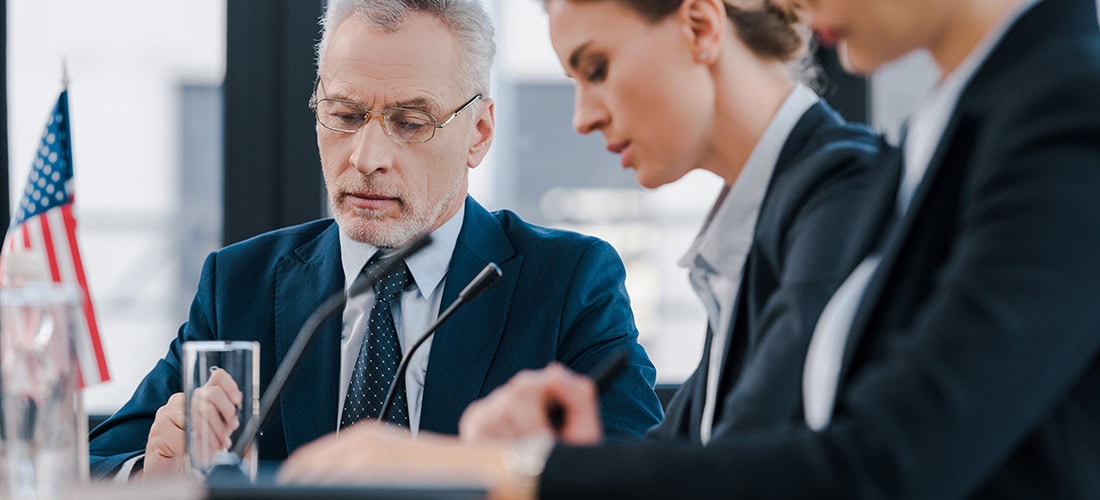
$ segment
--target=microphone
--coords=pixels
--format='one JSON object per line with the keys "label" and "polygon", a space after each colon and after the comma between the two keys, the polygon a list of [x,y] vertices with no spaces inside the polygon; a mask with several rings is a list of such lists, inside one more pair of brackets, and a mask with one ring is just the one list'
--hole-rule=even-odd
{"label": "microphone", "polygon": [[260,399],[259,412],[247,421],[232,448],[230,457],[239,463],[224,463],[216,465],[209,474],[209,479],[244,479],[238,467],[246,449],[252,444],[260,427],[266,419],[308,344],[323,321],[346,304],[347,298],[362,292],[387,273],[395,266],[431,243],[430,234],[424,234],[410,243],[379,259],[378,265],[368,272],[360,273],[349,287],[347,293],[341,291],[334,294],[319,305],[303,324]]}
{"label": "microphone", "polygon": [[439,327],[445,321],[456,312],[459,307],[470,301],[482,292],[497,282],[502,277],[502,271],[496,263],[490,262],[459,292],[459,296],[436,318],[421,336],[415,341],[401,361],[380,410],[378,420],[383,420],[389,412],[396,394],[396,388],[403,384],[409,361],[415,352]]}

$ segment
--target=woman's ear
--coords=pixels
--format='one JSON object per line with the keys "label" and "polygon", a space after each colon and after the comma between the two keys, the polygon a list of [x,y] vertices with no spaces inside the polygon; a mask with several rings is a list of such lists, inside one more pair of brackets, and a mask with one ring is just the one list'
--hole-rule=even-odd
{"label": "woman's ear", "polygon": [[679,8],[678,15],[685,28],[684,33],[688,39],[695,61],[702,64],[710,64],[716,61],[725,31],[726,21],[726,13],[724,4],[722,0],[685,0]]}

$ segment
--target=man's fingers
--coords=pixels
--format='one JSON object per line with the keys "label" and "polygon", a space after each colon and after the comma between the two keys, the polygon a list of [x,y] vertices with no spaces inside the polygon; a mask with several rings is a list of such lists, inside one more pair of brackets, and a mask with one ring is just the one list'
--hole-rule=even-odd
{"label": "man's fingers", "polygon": [[232,402],[234,406],[239,407],[242,405],[243,395],[234,379],[229,374],[226,370],[220,369],[213,369],[206,383],[203,387],[219,387],[224,391],[228,399]]}
{"label": "man's fingers", "polygon": [[219,387],[203,387],[194,391],[191,404],[193,415],[206,419],[217,421],[222,424],[219,428],[223,427],[229,431],[235,430],[239,425],[238,407],[231,401],[229,396]]}
{"label": "man's fingers", "polygon": [[233,432],[240,426],[237,409],[221,386],[208,385],[195,390],[192,394],[191,409],[193,431],[197,434],[192,437],[192,446],[202,447],[202,452],[195,455],[199,457],[211,456],[217,450],[228,448],[232,443],[230,438]]}
{"label": "man's fingers", "polygon": [[602,426],[599,419],[598,397],[595,384],[587,377],[576,374],[558,365],[553,365],[546,370],[547,381],[544,388],[547,404],[556,404],[560,406],[563,416],[562,429],[556,429],[560,438],[572,444],[595,444],[602,439]]}
{"label": "man's fingers", "polygon": [[183,393],[174,393],[169,399],[166,404],[158,409],[155,416],[155,422],[161,420],[170,424],[182,431],[185,427],[186,423],[185,418],[185,412],[184,397]]}
{"label": "man's fingers", "polygon": [[158,409],[147,439],[146,452],[143,469],[143,474],[147,476],[153,476],[175,474],[181,474],[185,468],[185,420],[184,397],[182,393],[177,393],[172,395],[166,403]]}

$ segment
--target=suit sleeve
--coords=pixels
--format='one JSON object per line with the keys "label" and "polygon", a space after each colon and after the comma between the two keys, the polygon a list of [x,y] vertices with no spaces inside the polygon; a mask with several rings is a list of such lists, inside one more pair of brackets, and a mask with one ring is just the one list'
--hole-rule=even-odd
{"label": "suit sleeve", "polygon": [[215,338],[212,328],[214,313],[214,288],[216,264],[216,254],[211,254],[205,261],[196,294],[192,304],[188,322],[181,326],[176,339],[171,342],[168,352],[141,381],[130,400],[115,414],[91,431],[89,438],[90,470],[92,478],[104,478],[113,475],[125,461],[144,452],[147,443],[148,435],[158,409],[165,404],[171,395],[182,391],[181,373],[182,357],[181,342],[193,340],[211,340]]}
{"label": "suit sleeve", "polygon": [[[709,357],[704,356],[694,372],[680,386],[667,405],[664,418],[647,432],[645,439],[660,442],[683,442],[698,441],[699,437],[698,432],[693,430],[693,408],[701,404],[694,395],[705,390],[705,378]],[[704,348],[704,353],[709,352],[709,339]]]}
{"label": "suit sleeve", "polygon": [[[1095,80],[1059,86],[1078,90],[1021,104],[1006,125],[983,130],[984,150],[978,147],[969,162],[950,254],[941,268],[925,270],[935,275],[926,299],[912,305],[914,318],[904,330],[869,331],[882,350],[842,381],[832,425],[816,434],[802,426],[731,433],[706,448],[644,446],[622,453],[610,448],[557,448],[550,457],[540,487],[544,498],[627,490],[653,497],[645,486],[677,489],[683,497],[963,498],[989,478],[1028,434],[1053,415],[1098,357],[1100,321],[1095,292],[1100,273],[1100,122],[1095,94],[1080,89],[1095,88]],[[932,204],[952,203],[956,200],[933,200]],[[1086,431],[1094,422],[1079,422]],[[1066,81],[1050,74],[1047,80]]]}
{"label": "suit sleeve", "polygon": [[600,409],[605,438],[611,441],[639,440],[650,427],[661,421],[662,409],[654,389],[656,371],[638,340],[638,336],[625,287],[625,269],[616,252],[606,242],[595,240],[585,250],[571,276],[561,324],[563,329],[559,359],[571,369],[580,373],[589,373],[614,352],[625,349],[629,352],[629,359],[626,367],[600,396]]}

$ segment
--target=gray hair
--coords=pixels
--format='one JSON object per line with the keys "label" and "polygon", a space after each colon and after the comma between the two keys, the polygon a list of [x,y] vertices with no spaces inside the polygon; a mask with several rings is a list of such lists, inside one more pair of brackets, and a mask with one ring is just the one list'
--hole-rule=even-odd
{"label": "gray hair", "polygon": [[318,67],[319,71],[320,56],[325,48],[332,32],[344,21],[354,14],[360,15],[379,30],[389,33],[400,29],[407,15],[414,12],[427,14],[435,17],[451,30],[458,41],[461,60],[460,67],[465,77],[465,83],[471,91],[480,93],[484,98],[489,96],[491,66],[496,49],[492,22],[480,0],[328,0],[326,12],[322,20],[322,37],[317,47]]}

